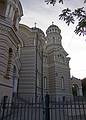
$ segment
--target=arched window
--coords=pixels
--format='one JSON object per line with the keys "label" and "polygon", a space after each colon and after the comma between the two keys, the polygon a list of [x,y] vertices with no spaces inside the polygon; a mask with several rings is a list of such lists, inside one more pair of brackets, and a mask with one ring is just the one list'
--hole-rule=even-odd
{"label": "arched window", "polygon": [[10,72],[11,68],[12,60],[13,53],[12,48],[9,48],[8,61],[6,74],[6,78],[9,78],[10,76]]}
{"label": "arched window", "polygon": [[58,58],[61,63],[65,63],[65,59],[63,55],[61,53],[60,55],[59,53]]}
{"label": "arched window", "polygon": [[61,88],[64,89],[64,77],[62,75],[61,80]]}

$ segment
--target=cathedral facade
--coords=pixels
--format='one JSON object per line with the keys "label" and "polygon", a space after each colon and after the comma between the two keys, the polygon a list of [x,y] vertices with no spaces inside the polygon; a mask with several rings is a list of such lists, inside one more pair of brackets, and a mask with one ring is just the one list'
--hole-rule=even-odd
{"label": "cathedral facade", "polygon": [[19,54],[20,47],[24,44],[23,43],[20,38],[18,34],[19,26],[19,22],[21,18],[21,17],[23,14],[21,3],[20,4],[19,0],[0,0],[0,96],[1,96],[0,98],[4,96],[12,96],[12,94],[16,92],[17,88],[18,81],[19,75],[20,65],[21,67],[20,63]]}
{"label": "cathedral facade", "polygon": [[14,95],[25,96],[37,96],[44,95],[47,93],[52,96],[71,96],[72,94],[72,84],[70,76],[70,70],[69,63],[70,59],[68,56],[68,54],[64,49],[62,45],[62,41],[61,30],[55,25],[54,24],[50,25],[46,31],[46,37],[44,33],[41,29],[34,27],[35,28],[30,28],[27,26],[19,23],[20,20],[23,15],[23,12],[21,4],[19,0],[1,0],[0,3],[0,99],[4,96],[10,96]]}

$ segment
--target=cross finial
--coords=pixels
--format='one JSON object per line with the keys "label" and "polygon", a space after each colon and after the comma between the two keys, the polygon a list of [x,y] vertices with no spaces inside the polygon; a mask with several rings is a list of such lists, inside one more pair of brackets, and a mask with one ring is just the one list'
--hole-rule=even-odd
{"label": "cross finial", "polygon": [[37,24],[35,21],[34,25],[35,23],[35,29]]}
{"label": "cross finial", "polygon": [[54,23],[55,22],[52,22],[52,26]]}

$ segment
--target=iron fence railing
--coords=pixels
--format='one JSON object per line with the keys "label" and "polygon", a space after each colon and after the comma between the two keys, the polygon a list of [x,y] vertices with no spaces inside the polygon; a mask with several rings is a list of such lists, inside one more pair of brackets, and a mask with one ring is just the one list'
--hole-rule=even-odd
{"label": "iron fence railing", "polygon": [[67,98],[63,98],[51,97],[48,95],[44,96],[46,97],[40,98],[42,97],[37,97],[37,101],[35,104],[35,98],[29,98],[29,99],[24,101],[24,100],[16,98],[11,100],[5,101],[2,103],[0,103],[0,120],[86,120],[86,98],[82,97]]}

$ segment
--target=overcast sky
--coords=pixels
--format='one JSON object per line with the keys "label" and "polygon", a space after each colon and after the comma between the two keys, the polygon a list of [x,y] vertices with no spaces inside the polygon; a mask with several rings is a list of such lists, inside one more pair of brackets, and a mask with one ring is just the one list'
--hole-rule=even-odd
{"label": "overcast sky", "polygon": [[45,0],[20,0],[22,4],[23,8],[24,15],[21,20],[21,23],[28,25],[30,27],[34,27],[34,23],[36,22],[37,23],[37,27],[41,28],[44,32],[46,35],[46,31],[48,27],[52,24],[52,22],[53,20],[54,24],[58,26],[61,30],[62,40],[62,44],[64,48],[67,52],[68,53],[70,58],[71,58],[70,62],[71,76],[73,75],[74,76],[80,79],[86,77],[86,36],[84,37],[80,37],[82,36],[75,35],[74,30],[75,25],[71,25],[68,27],[63,21],[59,21],[59,15],[61,12],[61,10],[70,6],[70,8],[75,9],[73,8],[79,7],[86,6],[86,5],[83,4],[82,0],[65,0],[65,3],[63,5],[58,3],[54,6],[50,5],[48,5],[43,1]]}

